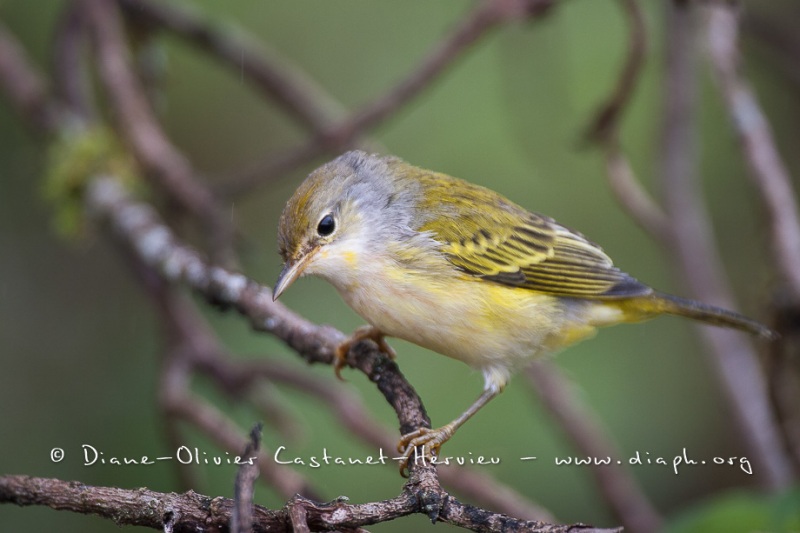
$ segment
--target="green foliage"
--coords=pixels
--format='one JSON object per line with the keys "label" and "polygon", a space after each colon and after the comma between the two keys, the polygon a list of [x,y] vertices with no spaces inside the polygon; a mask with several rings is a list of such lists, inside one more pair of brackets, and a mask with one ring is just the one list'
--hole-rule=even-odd
{"label": "green foliage", "polygon": [[738,491],[726,494],[690,510],[674,521],[666,531],[670,533],[721,532],[749,532],[753,531],[786,532],[800,531],[800,489],[796,488],[780,495],[767,495],[751,492]]}
{"label": "green foliage", "polygon": [[85,222],[83,196],[87,184],[92,178],[102,174],[115,176],[128,186],[138,183],[137,171],[132,156],[128,154],[113,131],[106,127],[76,128],[63,132],[51,145],[48,155],[48,164],[42,190],[43,196],[53,208],[53,227],[58,234],[66,238],[77,238],[85,232]]}

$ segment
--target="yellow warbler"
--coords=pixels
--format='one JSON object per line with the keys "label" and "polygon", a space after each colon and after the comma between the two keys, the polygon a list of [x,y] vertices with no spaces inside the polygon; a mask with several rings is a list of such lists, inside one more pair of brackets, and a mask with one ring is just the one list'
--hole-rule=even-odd
{"label": "yellow warbler", "polygon": [[461,416],[439,429],[424,428],[403,436],[397,449],[405,456],[402,471],[416,445],[435,452],[460,426],[503,389],[513,371],[535,357],[554,352],[594,334],[596,327],[645,320],[664,313],[688,317],[715,325],[739,329],[768,338],[773,332],[755,321],[726,310],[660,293],[622,272],[598,246],[546,216],[532,213],[490,190],[447,175],[415,167],[395,157],[383,157],[352,150],[312,172],[287,203],[280,220],[278,243],[285,264],[274,290],[275,299],[299,276],[312,273],[329,281],[352,308],[370,324],[358,330],[338,351],[337,374],[352,343],[369,337],[391,356],[395,353],[384,343],[384,336],[397,337],[464,362],[483,373],[485,384],[483,393]]}

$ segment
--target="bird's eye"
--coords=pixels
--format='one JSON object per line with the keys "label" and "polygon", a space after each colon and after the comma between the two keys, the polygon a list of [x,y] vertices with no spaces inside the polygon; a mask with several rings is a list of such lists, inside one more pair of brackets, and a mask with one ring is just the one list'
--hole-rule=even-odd
{"label": "bird's eye", "polygon": [[335,228],[335,224],[334,217],[330,214],[326,214],[320,221],[317,228],[317,231],[320,236],[325,237],[330,235],[334,232]]}

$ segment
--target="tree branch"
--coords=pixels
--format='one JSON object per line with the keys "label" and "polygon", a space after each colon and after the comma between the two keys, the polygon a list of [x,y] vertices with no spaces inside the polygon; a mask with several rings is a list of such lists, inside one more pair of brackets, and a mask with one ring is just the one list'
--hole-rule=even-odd
{"label": "tree branch", "polygon": [[[578,401],[572,386],[561,374],[556,367],[545,361],[535,361],[524,371],[532,389],[551,415],[581,453],[591,457],[621,457],[616,447],[585,405]],[[607,465],[596,465],[590,469],[601,494],[616,517],[627,530],[646,532],[661,530],[662,519],[627,470],[613,461]]]}
{"label": "tree branch", "polygon": [[204,19],[188,10],[169,4],[147,0],[117,0],[127,16],[173,33],[219,61],[221,65],[232,70],[278,103],[280,107],[312,131],[320,131],[343,117],[347,110],[305,73],[262,43],[255,44],[240,33],[235,34],[215,28],[212,21]]}
{"label": "tree branch", "polygon": [[628,54],[614,89],[597,111],[584,136],[589,141],[601,146],[605,152],[607,177],[611,190],[620,205],[636,223],[653,237],[665,243],[669,236],[668,220],[662,209],[653,199],[636,178],[632,167],[621,146],[620,134],[622,114],[629,105],[644,67],[647,47],[647,35],[644,17],[637,0],[619,0],[627,18],[629,27]]}
{"label": "tree branch", "polygon": [[212,252],[222,264],[233,264],[232,231],[210,190],[197,181],[188,159],[175,147],[162,130],[151,109],[143,88],[130,66],[129,54],[124,39],[124,32],[115,3],[111,0],[81,0],[90,25],[98,62],[100,78],[105,87],[119,123],[121,132],[146,170],[146,175],[157,179],[159,187],[166,191],[182,207],[196,216],[209,229]]}
{"label": "tree branch", "polygon": [[[222,412],[190,391],[189,383],[196,360],[205,354],[219,350],[216,339],[200,325],[195,314],[180,297],[167,291],[156,294],[164,323],[170,330],[173,346],[167,353],[159,389],[159,404],[169,418],[190,423],[222,449],[238,455],[248,444],[239,427]],[[263,449],[256,462],[260,474],[282,497],[287,498],[299,493],[318,498],[317,490],[301,475],[293,469],[270,460],[271,452]]]}
{"label": "tree branch", "polygon": [[[175,533],[186,533],[211,529],[227,533],[235,505],[234,500],[220,497],[210,498],[191,491],[181,494],[157,492],[142,488],[133,490],[85,485],[81,483],[25,476],[0,475],[0,503],[12,503],[20,506],[41,505],[55,509],[95,515],[113,520],[118,525],[136,525],[164,531],[167,526]],[[405,492],[396,498],[365,504],[348,505],[341,500],[321,504],[296,495],[282,510],[275,511],[253,504],[253,532],[293,532],[292,517],[302,516],[310,531],[350,530],[419,512],[419,504],[414,494]],[[478,532],[493,532],[501,530],[508,532],[551,533],[585,533],[619,531],[598,529],[583,525],[552,525],[529,521],[523,521],[475,508],[449,498],[443,515],[437,517],[442,521]]]}
{"label": "tree branch", "polygon": [[[233,500],[219,497],[213,499],[191,491],[181,494],[157,492],[142,488],[134,490],[106,487],[89,486],[75,481],[70,482],[53,479],[8,475],[0,477],[0,503],[12,503],[20,506],[41,505],[55,509],[95,515],[112,520],[118,525],[138,525],[163,531],[168,523],[174,533],[187,533],[215,528],[220,531],[227,531],[234,504]],[[257,531],[287,531],[285,513],[280,511],[272,511],[260,506],[254,506],[255,521],[258,525]]]}
{"label": "tree branch", "polygon": [[441,40],[410,74],[391,89],[350,117],[327,129],[307,143],[296,148],[277,158],[272,156],[231,177],[223,189],[225,194],[234,197],[239,196],[271,180],[276,176],[329,151],[342,151],[352,144],[358,136],[379,124],[430,85],[472,45],[501,22],[522,17],[538,18],[547,13],[557,0],[484,0],[459,23],[450,35]]}
{"label": "tree branch", "polygon": [[652,237],[658,241],[665,244],[669,242],[670,235],[668,218],[660,206],[642,186],[636,177],[630,162],[616,140],[609,139],[605,143],[606,169],[608,183],[618,203],[636,223]]}
{"label": "tree branch", "polygon": [[722,93],[739,140],[744,157],[750,169],[750,175],[759,194],[767,215],[774,258],[786,283],[796,302],[800,302],[800,222],[795,192],[787,169],[775,145],[771,129],[749,84],[739,72],[738,34],[739,30],[737,12],[729,2],[714,1],[708,4],[707,37],[711,61],[719,88]]}
{"label": "tree branch", "polygon": [[[254,484],[258,476],[259,470],[253,463],[246,463],[241,465],[237,473],[235,485],[235,502],[234,513],[231,520],[231,530],[235,533],[251,533],[253,528],[253,506]],[[240,457],[251,457],[257,455],[260,446],[262,425],[257,423],[250,432],[250,439]]]}
{"label": "tree branch", "polygon": [[[668,2],[667,61],[662,148],[662,189],[673,232],[672,253],[683,276],[693,295],[700,300],[733,309],[733,298],[725,280],[725,269],[715,250],[713,231],[706,212],[697,178],[697,138],[695,125],[696,85],[696,69],[693,52],[695,35],[692,3]],[[701,333],[739,427],[740,435],[748,452],[759,466],[760,481],[767,486],[778,488],[787,486],[791,478],[789,464],[779,438],[773,415],[769,408],[763,375],[751,344],[741,333],[701,326]]]}
{"label": "tree branch", "polygon": [[[335,413],[340,424],[351,434],[377,448],[391,450],[396,446],[396,437],[375,420],[358,397],[351,394],[346,390],[327,381],[302,372],[279,361],[261,359],[234,364],[217,354],[205,359],[200,364],[205,366],[209,374],[217,377],[228,376],[232,383],[238,383],[242,388],[262,377],[276,383],[282,383],[319,399],[321,403]],[[462,467],[450,466],[440,466],[436,471],[444,486],[449,487],[473,500],[505,514],[531,520],[553,522],[555,518],[546,509],[529,501],[517,492],[498,482],[491,477]]]}
{"label": "tree branch", "polygon": [[607,139],[618,137],[619,123],[623,112],[632,98],[639,79],[644,66],[647,48],[647,35],[644,17],[637,0],[619,0],[628,20],[629,27],[628,54],[614,89],[605,102],[599,109],[587,129],[585,136],[588,140],[600,143],[604,143]]}

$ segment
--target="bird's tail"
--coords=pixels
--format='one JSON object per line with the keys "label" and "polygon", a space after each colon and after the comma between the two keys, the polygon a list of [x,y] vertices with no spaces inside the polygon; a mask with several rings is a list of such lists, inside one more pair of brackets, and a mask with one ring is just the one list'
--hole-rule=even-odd
{"label": "bird's tail", "polygon": [[760,323],[754,320],[734,312],[707,304],[662,293],[655,292],[649,296],[638,300],[642,311],[654,314],[659,314],[663,313],[686,317],[713,325],[741,330],[766,339],[772,340],[778,337],[777,333]]}

